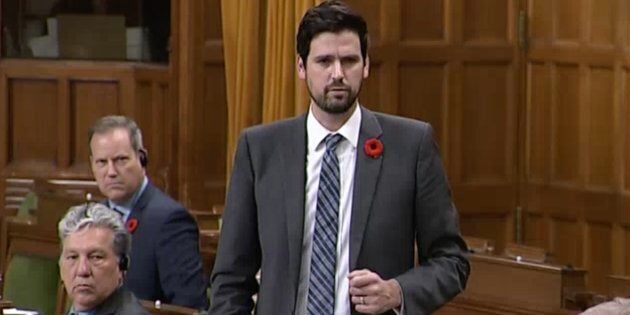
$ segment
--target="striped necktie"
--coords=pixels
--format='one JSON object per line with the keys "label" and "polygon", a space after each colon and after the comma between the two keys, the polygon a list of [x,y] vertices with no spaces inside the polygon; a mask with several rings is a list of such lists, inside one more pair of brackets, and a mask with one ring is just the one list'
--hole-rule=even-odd
{"label": "striped necktie", "polygon": [[338,134],[330,134],[324,139],[326,146],[326,150],[324,154],[320,172],[316,211],[315,226],[313,234],[311,263],[308,296],[307,311],[309,315],[334,314],[335,290],[336,251],[338,228],[338,215],[340,192],[339,185],[339,163],[335,151],[337,144],[344,138]]}

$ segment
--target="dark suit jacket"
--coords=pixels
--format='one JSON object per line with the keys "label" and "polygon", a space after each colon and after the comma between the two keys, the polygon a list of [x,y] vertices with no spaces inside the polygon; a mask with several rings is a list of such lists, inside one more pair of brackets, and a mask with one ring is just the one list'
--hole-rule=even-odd
{"label": "dark suit jacket", "polygon": [[124,285],[134,293],[138,298],[152,301],[159,300],[164,303],[174,304],[199,309],[206,309],[208,305],[206,292],[207,282],[203,274],[202,261],[199,249],[199,237],[197,224],[194,219],[182,205],[171,198],[149,183],[137,202],[128,219],[136,219],[138,223],[136,230],[132,232],[132,246],[130,258],[130,267],[125,277]]}
{"label": "dark suit jacket", "polygon": [[95,315],[150,315],[150,313],[144,308],[133,294],[124,288],[119,288],[111,294],[96,310]]}
{"label": "dark suit jacket", "polygon": [[[367,268],[377,273],[384,279],[396,278],[402,287],[405,314],[428,314],[464,289],[470,268],[465,255],[466,247],[459,233],[457,212],[451,201],[450,191],[430,125],[419,121],[372,112],[363,108],[357,153],[350,233],[350,270]],[[256,309],[259,314],[293,314],[295,310],[301,261],[305,204],[306,128],[304,116],[247,129],[240,137],[229,187],[217,257],[212,277],[211,314],[249,314],[253,307],[252,294],[258,293]],[[377,158],[366,156],[363,146],[369,138],[378,138],[383,144],[383,154]],[[414,267],[414,240],[419,246],[420,267]],[[254,277],[260,267],[261,271],[260,289]]]}

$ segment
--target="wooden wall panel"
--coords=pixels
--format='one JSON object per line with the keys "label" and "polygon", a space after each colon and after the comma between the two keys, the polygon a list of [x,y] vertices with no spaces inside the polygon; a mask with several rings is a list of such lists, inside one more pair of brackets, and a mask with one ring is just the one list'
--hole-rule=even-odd
{"label": "wooden wall panel", "polygon": [[[346,3],[363,16],[367,23],[370,36],[371,44],[378,45],[387,40],[383,38],[382,28],[383,24],[383,6],[387,6],[386,1],[378,0],[347,0]],[[394,3],[399,1],[390,1]]]}
{"label": "wooden wall panel", "polygon": [[222,39],[222,26],[221,7],[220,0],[205,0],[203,8],[203,32],[205,40],[218,40]]}
{"label": "wooden wall panel", "polygon": [[[560,261],[587,269],[589,290],[604,291],[604,276],[614,272],[628,272],[626,258],[627,225],[630,221],[630,202],[628,191],[629,171],[628,110],[628,51],[623,49],[630,19],[630,3],[626,0],[608,0],[604,1],[530,0],[528,4],[530,45],[527,52],[528,76],[525,136],[528,140],[525,174],[525,193],[521,202],[525,207],[525,218],[534,217],[539,219],[525,221],[526,242],[540,245],[540,240],[549,239],[548,249]],[[542,82],[546,76],[550,79],[550,102],[540,101],[547,98],[545,87],[535,82]],[[541,167],[551,166],[551,175],[548,179],[539,175]],[[542,146],[551,146],[551,156],[535,151]],[[550,111],[550,124],[542,123],[546,111]],[[550,223],[548,230],[541,229],[539,220]]]}
{"label": "wooden wall panel", "polygon": [[118,112],[121,110],[120,105],[120,101],[119,82],[79,81],[71,81],[71,103],[74,110],[80,111],[87,115],[94,115],[95,120],[104,114],[114,112]]}
{"label": "wooden wall panel", "polygon": [[563,218],[554,218],[551,228],[551,244],[550,253],[556,262],[563,264],[570,264],[574,266],[583,266],[583,242],[584,236],[581,228],[577,221],[571,220],[566,220]]}
{"label": "wooden wall panel", "polygon": [[515,155],[517,131],[517,105],[516,92],[520,83],[518,72],[519,56],[515,38],[518,1],[452,1],[449,19],[452,24],[446,37],[452,41],[451,51],[462,49],[461,58],[455,57],[449,64],[447,92],[449,103],[448,113],[449,145],[449,175],[453,186],[456,203],[462,213],[463,233],[470,236],[481,232],[470,227],[484,221],[495,226],[492,237],[496,242],[499,252],[514,236],[513,223],[517,197],[517,173]]}
{"label": "wooden wall panel", "polygon": [[577,184],[579,177],[580,155],[579,146],[580,126],[579,93],[568,93],[565,91],[579,91],[579,71],[576,65],[563,64],[556,67],[554,90],[554,105],[555,110],[552,114],[553,120],[553,148],[552,181]]}
{"label": "wooden wall panel", "polygon": [[476,237],[500,241],[495,244],[496,246],[495,251],[500,254],[505,246],[501,239],[497,240],[496,236],[501,235],[505,233],[505,218],[502,216],[493,216],[489,215],[483,216],[466,216],[465,214],[460,223],[460,228],[464,231],[466,231],[466,235],[473,235]]}
{"label": "wooden wall panel", "polygon": [[615,127],[615,103],[613,98],[615,86],[614,81],[614,73],[612,68],[592,67],[590,73],[589,82],[590,88],[589,92],[590,96],[587,111],[589,131],[587,150],[587,157],[588,161],[587,166],[587,186],[608,189],[615,189],[617,174],[614,155],[615,136],[616,132]]}
{"label": "wooden wall panel", "polygon": [[532,131],[527,134],[526,144],[527,148],[526,153],[526,172],[528,176],[527,180],[533,182],[543,182],[549,179],[550,174],[551,140],[550,130],[552,113],[551,108],[551,74],[550,67],[542,63],[532,63],[528,65],[528,93],[527,112],[531,114],[526,123],[526,129]]}
{"label": "wooden wall panel", "polygon": [[386,103],[381,101],[380,97],[381,93],[380,88],[382,86],[381,79],[383,69],[380,62],[371,59],[369,78],[363,81],[363,84],[359,96],[359,102],[363,105],[375,110],[392,113],[395,113],[397,109],[395,104]]}
{"label": "wooden wall panel", "polygon": [[204,90],[202,97],[203,103],[202,108],[197,108],[193,114],[194,125],[198,128],[195,132],[196,144],[191,148],[193,153],[190,157],[193,164],[200,168],[196,176],[203,174],[203,179],[192,183],[191,190],[197,192],[190,195],[190,203],[192,208],[199,209],[211,209],[213,205],[222,204],[225,196],[226,170],[227,112],[227,101],[225,75],[222,50],[221,4],[221,0],[207,0],[204,5],[204,19],[212,18],[217,20],[204,34],[205,41],[204,48],[203,84]]}
{"label": "wooden wall panel", "polygon": [[623,113],[623,133],[624,137],[623,148],[623,170],[624,168],[623,177],[623,191],[630,192],[630,66],[623,68],[622,75],[622,86],[624,86],[624,90],[621,94],[622,100],[622,109],[621,113]]}
{"label": "wooden wall panel", "polygon": [[626,274],[625,264],[628,258],[629,253],[627,249],[627,244],[625,238],[626,228],[623,226],[616,223],[612,223],[611,236],[611,265],[611,274],[616,275],[621,275]]}
{"label": "wooden wall panel", "polygon": [[[578,42],[580,35],[580,24],[583,22],[581,17],[584,11],[583,7],[584,1],[566,0],[554,0],[552,6],[552,10],[553,20],[558,21],[552,24],[555,29],[553,32],[557,40],[565,42]],[[535,0],[537,2],[546,1],[548,0]]]}
{"label": "wooden wall panel", "polygon": [[400,41],[440,41],[445,39],[445,28],[447,24],[445,21],[445,6],[443,0],[424,0],[421,5],[414,1],[401,1],[401,28]]}
{"label": "wooden wall panel", "polygon": [[510,181],[509,175],[513,172],[513,149],[515,134],[515,127],[509,124],[515,122],[509,115],[514,113],[508,107],[514,103],[508,99],[509,84],[511,83],[509,71],[505,65],[468,63],[464,65],[463,114],[465,118],[462,123],[463,153],[461,157],[464,167],[462,182]]}
{"label": "wooden wall panel", "polygon": [[76,163],[75,167],[80,167],[89,172],[88,141],[88,137],[87,133],[90,126],[94,122],[100,117],[114,113],[120,113],[119,89],[118,82],[78,81],[71,81],[70,86],[70,111],[73,117],[71,121],[74,138],[72,152],[72,160]]}
{"label": "wooden wall panel", "polygon": [[[143,143],[147,148],[156,148],[153,144],[157,141],[163,141],[165,128],[167,125],[162,121],[153,121],[153,113],[157,110],[165,111],[163,100],[157,94],[155,96],[151,82],[142,81],[137,83],[136,94],[137,101],[147,105],[143,117],[139,117],[136,121],[143,128]],[[151,150],[148,155],[151,164],[158,162],[157,160],[163,157],[162,153]]]}
{"label": "wooden wall panel", "polygon": [[530,213],[525,219],[525,225],[527,228],[524,232],[523,241],[527,244],[537,247],[542,248],[549,248],[550,246],[549,232],[550,226],[550,220],[540,213]]}
{"label": "wooden wall panel", "polygon": [[175,26],[179,52],[176,60],[175,73],[178,84],[177,93],[179,106],[177,116],[178,199],[192,210],[211,211],[213,205],[224,204],[226,178],[227,116],[227,102],[222,40],[221,0],[205,0],[203,1],[185,1],[175,2],[177,18],[181,23]]}
{"label": "wooden wall panel", "polygon": [[204,102],[205,106],[194,109],[192,122],[195,127],[189,140],[194,144],[194,154],[190,156],[189,165],[187,169],[188,175],[191,180],[189,188],[190,196],[188,201],[193,209],[209,209],[212,205],[221,204],[225,193],[225,173],[226,153],[225,144],[227,125],[227,109],[225,103],[221,104],[218,100],[226,100],[224,74],[224,67],[219,65],[206,65],[204,72]]}
{"label": "wooden wall panel", "polygon": [[552,39],[553,25],[554,1],[528,1],[529,35],[528,41],[529,40],[531,44],[537,44],[541,41]]}
{"label": "wooden wall panel", "polygon": [[56,119],[58,108],[56,94],[57,86],[55,81],[49,80],[11,79],[8,85],[9,105],[8,103],[9,112],[8,119],[10,123],[8,153],[8,163],[12,169],[28,169],[33,172],[49,171],[54,168],[57,161],[57,148],[59,144],[57,140],[58,123]]}
{"label": "wooden wall panel", "polygon": [[510,21],[510,9],[511,2],[503,0],[477,0],[473,2],[469,1],[463,1],[463,28],[464,26],[463,38],[465,42],[494,42],[507,43],[510,36],[509,32],[510,28],[508,24]]}
{"label": "wooden wall panel", "polygon": [[176,183],[172,173],[173,169],[172,161],[176,159],[174,152],[174,142],[176,115],[176,107],[171,102],[171,97],[169,85],[164,81],[146,81],[142,80],[137,83],[136,94],[137,102],[144,105],[142,109],[143,113],[136,118],[137,123],[142,127],[143,133],[143,143],[148,152],[149,160],[149,174],[153,182],[160,187],[164,188],[169,194],[176,196]]}
{"label": "wooden wall panel", "polygon": [[619,8],[619,1],[613,0],[589,0],[588,2],[590,17],[589,16],[590,23],[588,31],[590,44],[598,46],[611,46],[615,44],[615,38],[618,21],[617,19],[618,15],[616,13]]}
{"label": "wooden wall panel", "polygon": [[400,65],[399,76],[400,87],[398,92],[400,96],[400,102],[397,113],[400,115],[424,121],[431,123],[435,131],[435,135],[437,142],[443,145],[445,128],[444,127],[447,108],[446,85],[446,68],[444,63],[405,63]]}
{"label": "wooden wall panel", "polygon": [[[606,275],[613,274],[612,265],[612,226],[607,224],[588,224],[587,227],[586,239],[587,243],[585,244],[586,250],[584,254],[585,260],[585,265],[589,266],[589,272],[598,275]],[[607,284],[604,277],[589,277],[588,280],[589,281],[588,286],[592,289],[598,292],[607,292]]]}
{"label": "wooden wall panel", "polygon": [[543,212],[556,218],[576,220],[581,213],[583,203],[580,197],[580,192],[569,186],[563,187],[559,185],[541,185],[531,184],[527,186],[528,190],[525,194],[523,198],[527,200],[528,205],[532,212],[539,213]]}

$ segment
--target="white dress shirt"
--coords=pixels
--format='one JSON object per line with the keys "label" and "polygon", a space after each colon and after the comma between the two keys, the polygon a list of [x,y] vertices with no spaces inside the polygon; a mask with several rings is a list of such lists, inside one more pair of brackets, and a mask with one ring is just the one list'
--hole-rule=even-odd
{"label": "white dress shirt", "polygon": [[314,229],[320,171],[325,149],[324,139],[328,134],[337,133],[344,137],[336,147],[336,153],[339,161],[340,171],[340,195],[337,246],[337,254],[335,280],[335,300],[334,315],[346,315],[351,313],[351,307],[348,290],[349,286],[348,278],[349,270],[349,238],[352,203],[353,181],[355,170],[357,146],[361,122],[361,113],[358,103],[353,113],[346,123],[337,132],[330,131],[321,125],[313,115],[312,109],[309,109],[306,125],[307,131],[306,182],[306,193],[302,255],[296,311],[295,315],[302,315],[306,313],[310,272],[313,233]]}

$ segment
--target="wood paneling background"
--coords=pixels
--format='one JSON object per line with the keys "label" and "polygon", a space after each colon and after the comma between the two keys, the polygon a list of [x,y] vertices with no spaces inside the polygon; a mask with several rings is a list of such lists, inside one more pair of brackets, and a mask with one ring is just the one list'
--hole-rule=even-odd
{"label": "wood paneling background", "polygon": [[221,15],[220,0],[206,0],[202,1],[175,1],[173,5],[179,13],[175,21],[180,21],[178,33],[175,37],[178,43],[179,51],[175,60],[175,71],[179,78],[179,124],[178,128],[179,174],[178,187],[180,200],[191,209],[202,210],[211,210],[212,206],[222,204],[225,194],[226,177],[227,117],[227,103],[221,27]]}
{"label": "wood paneling background", "polygon": [[527,91],[524,107],[526,112],[525,145],[525,188],[521,202],[525,211],[524,237],[526,242],[547,248],[557,261],[587,268],[589,288],[600,292],[606,289],[604,278],[605,274],[628,274],[629,245],[626,241],[629,230],[627,218],[630,210],[626,202],[628,194],[628,152],[628,113],[629,97],[628,72],[630,65],[630,0],[595,0],[566,1],[530,0],[526,11],[530,19],[529,37],[530,45],[527,54],[526,68]]}
{"label": "wood paneling background", "polygon": [[[630,17],[630,0],[351,0],[347,1],[367,18],[371,35],[371,73],[361,92],[360,102],[371,109],[429,121],[434,126],[461,219],[462,230],[468,235],[495,239],[499,252],[506,243],[518,240],[547,249],[559,263],[587,268],[590,289],[603,291],[605,274],[630,274],[630,136]],[[96,117],[114,112],[135,117],[143,128],[151,162],[149,172],[159,184],[193,210],[209,211],[213,205],[222,203],[225,192],[227,116],[220,7],[220,0],[171,1],[171,57],[169,66],[157,67],[112,63],[0,60],[0,164],[4,178],[42,176],[81,179],[91,179],[87,163],[87,128]],[[525,27],[528,46],[519,48],[519,24]]]}

